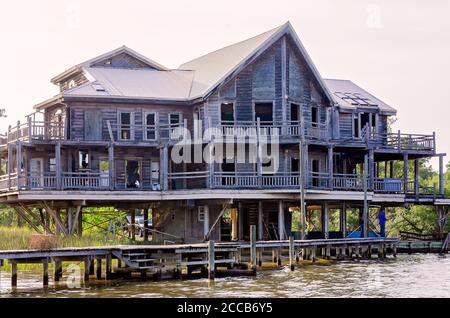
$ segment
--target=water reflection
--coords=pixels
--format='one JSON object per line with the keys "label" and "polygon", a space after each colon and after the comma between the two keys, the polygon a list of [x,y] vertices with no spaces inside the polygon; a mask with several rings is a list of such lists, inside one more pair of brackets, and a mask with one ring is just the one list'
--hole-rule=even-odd
{"label": "water reflection", "polygon": [[261,272],[255,277],[224,278],[216,279],[213,284],[209,284],[207,279],[162,281],[158,282],[133,280],[134,281],[98,281],[94,280],[86,284],[83,283],[79,289],[69,289],[63,281],[55,285],[51,279],[49,288],[43,290],[40,271],[19,271],[18,288],[13,291],[10,286],[10,274],[2,270],[0,278],[0,297],[162,297],[302,297],[450,297],[450,257],[442,257],[432,254],[416,254],[414,255],[399,255],[396,260],[379,261],[375,260],[355,262],[341,262],[327,266],[306,266],[299,268],[292,272],[287,268]]}

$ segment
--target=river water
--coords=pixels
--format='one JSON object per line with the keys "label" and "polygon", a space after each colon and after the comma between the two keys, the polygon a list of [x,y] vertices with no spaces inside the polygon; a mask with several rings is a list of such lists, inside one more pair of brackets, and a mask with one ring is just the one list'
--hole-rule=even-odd
{"label": "river water", "polygon": [[181,297],[185,298],[192,297],[450,297],[450,256],[441,256],[434,254],[417,254],[409,255],[401,254],[395,259],[389,259],[384,261],[376,260],[346,261],[328,265],[318,265],[302,266],[291,272],[286,268],[258,272],[257,277],[219,278],[211,286],[206,279],[161,281],[157,282],[134,280],[130,281],[118,280],[109,282],[92,280],[88,284],[73,288],[68,288],[64,279],[55,287],[50,277],[50,287],[46,290],[42,289],[41,270],[19,270],[18,287],[15,291],[10,288],[10,273],[3,270],[0,275],[0,297]]}

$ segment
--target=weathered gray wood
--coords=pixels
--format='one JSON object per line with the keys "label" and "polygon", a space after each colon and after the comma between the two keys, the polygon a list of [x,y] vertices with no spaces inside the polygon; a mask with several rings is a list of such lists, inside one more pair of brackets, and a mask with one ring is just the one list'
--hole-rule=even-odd
{"label": "weathered gray wood", "polygon": [[215,254],[214,241],[210,240],[208,243],[208,279],[210,280],[214,280],[215,276]]}
{"label": "weathered gray wood", "polygon": [[363,231],[364,237],[368,237],[368,227],[369,223],[368,222],[369,218],[368,217],[369,211],[367,194],[368,188],[367,190],[368,184],[367,186],[368,168],[368,157],[366,154],[364,158],[363,177],[363,186],[364,196],[363,217],[363,226],[364,228],[360,230]]}
{"label": "weathered gray wood", "polygon": [[257,262],[257,247],[256,242],[257,242],[256,238],[257,238],[256,230],[256,226],[255,225],[251,225],[250,228],[250,244],[251,248],[250,252],[251,264],[251,270],[252,270],[254,274],[256,274]]}
{"label": "weathered gray wood", "polygon": [[46,259],[43,263],[43,285],[44,287],[48,286],[49,282],[48,266],[48,262]]}
{"label": "weathered gray wood", "polygon": [[294,269],[295,255],[294,238],[295,237],[291,236],[289,238],[289,262],[290,270],[293,271]]}
{"label": "weathered gray wood", "polygon": [[55,260],[54,265],[54,281],[57,282],[59,281],[62,276],[62,262],[59,260]]}
{"label": "weathered gray wood", "polygon": [[106,270],[105,277],[108,281],[109,280],[112,278],[112,256],[110,253],[106,255]]}
{"label": "weathered gray wood", "polygon": [[11,286],[13,287],[17,287],[17,263],[15,262],[10,262],[11,264]]}
{"label": "weathered gray wood", "polygon": [[89,281],[90,275],[90,271],[91,259],[88,257],[86,257],[84,261],[84,280],[85,282]]}
{"label": "weathered gray wood", "polygon": [[144,210],[144,216],[143,214],[144,220],[144,242],[148,242],[148,238],[149,230],[148,231],[149,223],[149,210],[150,209],[146,208]]}
{"label": "weathered gray wood", "polygon": [[405,153],[403,155],[403,179],[404,189],[404,193],[407,193],[408,191],[408,155],[409,154]]}

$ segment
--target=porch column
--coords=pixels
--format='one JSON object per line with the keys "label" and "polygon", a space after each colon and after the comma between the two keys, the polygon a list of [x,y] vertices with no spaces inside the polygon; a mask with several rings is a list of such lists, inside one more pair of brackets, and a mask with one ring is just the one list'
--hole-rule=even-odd
{"label": "porch column", "polygon": [[408,155],[409,154],[405,153],[403,155],[403,177],[404,189],[404,193],[407,193],[408,191],[407,182],[408,184]]}
{"label": "porch column", "polygon": [[369,211],[367,195],[367,182],[366,182],[368,175],[368,156],[366,155],[364,159],[363,176],[363,180],[364,180],[363,184],[364,194],[364,203],[362,216],[363,218],[363,227],[361,230],[363,231],[363,235],[364,237],[368,237],[368,217]]}
{"label": "porch column", "polygon": [[303,171],[304,175],[304,182],[305,188],[308,188],[309,186],[309,168],[308,147],[309,149],[308,144],[304,143],[303,157],[304,169]]}
{"label": "porch column", "polygon": [[13,171],[13,144],[11,143],[12,144],[8,144],[8,160],[7,165],[8,183],[8,189],[11,188],[11,174]]}
{"label": "porch column", "polygon": [[239,202],[238,205],[238,238],[239,240],[243,240],[244,236],[244,230],[243,226],[244,220],[244,215],[243,211],[242,202]]}
{"label": "porch column", "polygon": [[439,193],[440,195],[444,195],[444,166],[443,159],[444,155],[442,154],[440,154],[439,157]]}
{"label": "porch column", "polygon": [[419,194],[419,161],[420,160],[416,159],[414,161],[414,192],[416,196],[416,198]]}
{"label": "porch column", "polygon": [[61,143],[58,141],[55,146],[55,151],[56,177],[56,188],[59,190],[63,189],[62,188],[61,172],[62,174],[61,167]]}
{"label": "porch column", "polygon": [[369,156],[368,160],[369,160],[368,166],[369,178],[369,189],[374,189],[374,180],[375,176],[374,167],[374,151],[375,150],[371,149],[369,151]]}
{"label": "porch column", "polygon": [[148,242],[148,222],[149,224],[148,220],[149,210],[150,209],[146,208],[144,210],[144,216],[143,214],[144,220],[144,242]]}
{"label": "porch column", "polygon": [[330,146],[328,148],[328,161],[329,179],[329,183],[328,187],[332,189],[333,187],[333,173],[334,169],[333,164],[333,148],[334,147]]}
{"label": "porch column", "polygon": [[282,200],[279,200],[278,209],[278,229],[279,239],[282,240],[285,238],[285,234],[284,213],[284,204]]}
{"label": "porch column", "polygon": [[329,207],[328,202],[324,202],[323,207],[323,226],[324,238],[327,239],[329,238]]}
{"label": "porch column", "polygon": [[263,240],[263,202],[260,200],[258,203],[258,240],[261,241]]}
{"label": "porch column", "polygon": [[78,220],[77,225],[78,226],[77,233],[78,237],[82,238],[83,222],[83,215],[82,217],[83,212],[83,208],[81,206],[80,209],[78,216]]}
{"label": "porch column", "polygon": [[73,211],[72,207],[67,207],[66,211],[67,219],[67,223],[69,235],[72,235],[74,231],[73,224]]}
{"label": "porch column", "polygon": [[161,178],[160,178],[162,185],[162,190],[166,191],[166,189],[167,191],[169,186],[168,183],[168,171],[169,167],[168,160],[168,148],[167,143],[160,151],[160,170]]}
{"label": "porch column", "polygon": [[207,237],[210,228],[209,223],[209,207],[208,205],[204,205],[204,218],[203,235],[205,239]]}
{"label": "porch column", "polygon": [[346,203],[343,203],[341,207],[340,222],[340,229],[342,233],[344,239],[347,235],[347,226],[346,213],[346,207],[347,209]]}
{"label": "porch column", "polygon": [[22,175],[21,175],[22,157],[22,146],[21,141],[18,141],[16,145],[16,149],[17,173],[17,185],[19,190],[21,187],[21,181]]}
{"label": "porch column", "polygon": [[130,211],[130,220],[131,234],[131,238],[134,242],[135,238],[135,210],[133,207]]}
{"label": "porch column", "polygon": [[389,172],[390,178],[394,178],[394,162],[392,159],[390,162],[389,160],[390,168],[390,174]]}
{"label": "porch column", "polygon": [[115,185],[114,166],[114,146],[111,142],[108,147],[108,158],[109,166],[108,164],[109,176],[109,186],[110,190],[114,190],[115,189]]}

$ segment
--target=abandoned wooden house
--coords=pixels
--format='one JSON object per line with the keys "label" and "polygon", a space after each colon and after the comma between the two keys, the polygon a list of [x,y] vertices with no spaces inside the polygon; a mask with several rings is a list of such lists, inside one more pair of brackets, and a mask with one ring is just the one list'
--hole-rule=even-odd
{"label": "abandoned wooden house", "polygon": [[[436,205],[444,203],[443,154],[437,153],[435,134],[423,135],[389,131],[389,117],[396,115],[396,110],[349,80],[323,79],[289,22],[265,33],[207,54],[182,65],[177,69],[169,69],[126,47],[122,47],[72,67],[50,80],[61,89],[58,95],[35,106],[34,111],[23,121],[9,127],[5,135],[0,136],[0,165],[4,173],[0,178],[0,202],[8,204],[39,231],[56,232],[67,235],[81,232],[83,210],[87,207],[106,206],[128,211],[133,225],[136,213],[143,213],[145,226],[151,217],[153,241],[193,242],[211,238],[217,241],[248,240],[250,225],[257,225],[258,240],[283,240],[299,229],[292,228],[293,215],[303,208],[309,227],[303,231],[306,238],[340,238],[348,236],[347,213],[362,210],[365,202],[371,207],[400,206],[411,203]],[[243,146],[245,155],[253,145],[256,150],[256,162],[245,162],[227,148],[216,161],[186,162],[177,163],[172,160],[172,150],[185,136],[185,130],[199,138],[191,144],[194,156],[207,148],[211,156],[217,156],[216,147],[229,143]],[[435,156],[440,158],[440,183],[431,188],[419,184],[418,160]],[[372,226],[366,213],[361,217],[364,236],[371,235]],[[260,148],[264,143],[277,148],[276,156],[262,154]],[[215,138],[203,133],[212,127],[217,128]],[[408,179],[408,168],[415,167],[415,179]],[[253,136],[251,131],[256,131],[257,138],[238,139],[239,135]]]}

